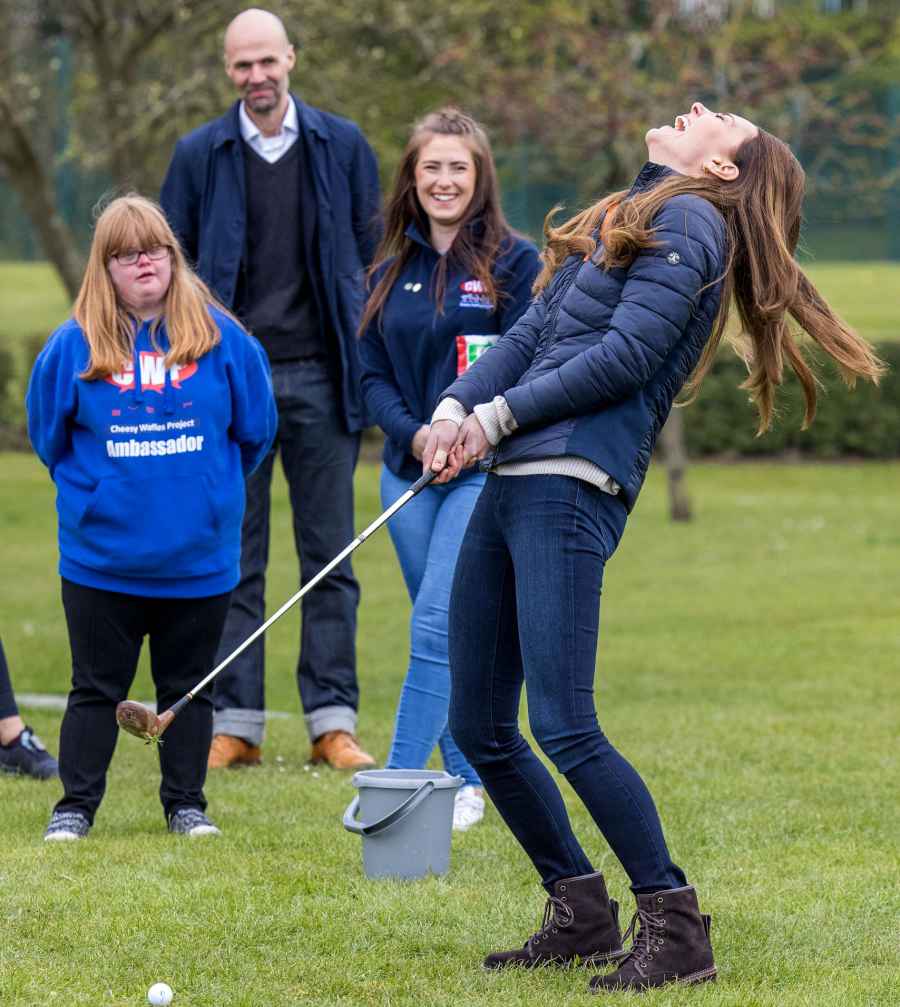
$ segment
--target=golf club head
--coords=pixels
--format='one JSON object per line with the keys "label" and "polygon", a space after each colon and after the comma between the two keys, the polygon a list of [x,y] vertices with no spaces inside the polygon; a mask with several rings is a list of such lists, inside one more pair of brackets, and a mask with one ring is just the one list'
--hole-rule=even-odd
{"label": "golf club head", "polygon": [[161,717],[142,704],[134,701],[123,701],[116,706],[116,720],[121,729],[143,740],[150,741],[159,737],[171,721],[172,717],[168,710]]}

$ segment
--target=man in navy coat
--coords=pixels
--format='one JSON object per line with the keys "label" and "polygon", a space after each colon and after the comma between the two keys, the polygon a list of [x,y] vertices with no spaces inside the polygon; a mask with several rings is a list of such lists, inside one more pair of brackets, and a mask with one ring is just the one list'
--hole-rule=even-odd
{"label": "man in navy coat", "polygon": [[[162,188],[161,203],[187,255],[214,292],[261,341],[269,356],[279,413],[279,431],[273,450],[248,482],[242,544],[242,576],[233,597],[220,648],[220,659],[233,651],[264,619],[265,574],[269,547],[270,488],[275,456],[279,452],[289,488],[302,583],[312,579],[354,536],[352,479],[364,422],[355,334],[364,295],[364,269],[370,264],[380,234],[377,162],[356,124],[306,105],[289,92],[289,75],[296,58],[281,20],[268,12],[250,8],[232,20],[225,34],[225,66],[241,98],[226,114],[179,139]],[[355,640],[359,588],[348,559],[304,598],[297,678],[314,760],[351,770],[375,764],[355,740],[358,699]],[[259,763],[264,730],[264,650],[262,638],[237,658],[216,680],[214,734],[209,761],[210,767]]]}

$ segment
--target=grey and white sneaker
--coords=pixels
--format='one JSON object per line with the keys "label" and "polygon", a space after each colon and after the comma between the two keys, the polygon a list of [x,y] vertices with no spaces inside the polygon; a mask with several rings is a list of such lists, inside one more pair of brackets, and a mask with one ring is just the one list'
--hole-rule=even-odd
{"label": "grey and white sneaker", "polygon": [[222,833],[199,808],[178,808],[169,819],[169,831],[175,834],[186,835],[192,837],[197,837],[207,835],[218,835]]}
{"label": "grey and white sneaker", "polygon": [[91,824],[86,816],[79,812],[73,811],[54,811],[43,838],[45,842],[60,842],[80,840],[86,837],[91,828]]}

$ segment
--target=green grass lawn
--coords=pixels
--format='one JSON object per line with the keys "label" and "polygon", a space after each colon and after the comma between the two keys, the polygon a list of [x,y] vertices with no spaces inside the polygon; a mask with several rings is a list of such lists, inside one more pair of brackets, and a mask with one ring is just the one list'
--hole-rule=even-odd
{"label": "green grass lawn", "polygon": [[[597,687],[601,724],[644,774],[659,802],[675,858],[698,886],[705,911],[711,912],[720,980],[706,987],[655,991],[641,1003],[714,1007],[894,1007],[900,1000],[896,683],[900,636],[900,519],[900,465],[695,467],[688,474],[698,517],[690,526],[673,526],[665,516],[665,486],[655,471],[606,576]],[[263,768],[214,774],[207,785],[211,813],[225,832],[219,841],[181,841],[166,834],[157,795],[158,777],[153,749],[122,735],[94,831],[82,844],[47,847],[40,837],[60,784],[2,778],[0,1004],[140,1006],[151,983],[166,980],[176,992],[174,1007],[317,1005],[524,1005],[637,1002],[627,995],[591,1001],[581,971],[484,975],[477,966],[485,951],[520,944],[541,919],[542,895],[535,875],[492,808],[481,826],[455,839],[449,875],[408,884],[369,881],[362,874],[359,840],[341,830],[340,816],[354,792],[347,776],[304,768],[307,750],[293,676],[298,619],[286,617],[269,632],[269,706],[293,716],[270,722]],[[69,661],[55,569],[55,514],[50,479],[29,455],[2,455],[0,628],[18,690],[65,693]],[[406,660],[408,605],[387,536],[383,531],[362,546],[354,561],[363,589],[359,634],[362,739],[380,760],[385,757]],[[296,574],[284,485],[279,481],[275,497],[270,602],[273,609],[295,590]],[[564,788],[577,832],[617,898],[629,905],[626,879],[570,790]],[[377,514],[376,469],[363,465],[358,472],[358,526]],[[26,717],[55,748],[60,714],[26,708]],[[152,697],[144,667],[132,695]]]}

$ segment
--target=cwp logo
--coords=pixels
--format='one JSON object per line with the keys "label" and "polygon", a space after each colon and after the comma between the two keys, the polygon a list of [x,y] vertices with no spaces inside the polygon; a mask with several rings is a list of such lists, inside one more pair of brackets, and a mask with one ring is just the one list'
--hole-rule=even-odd
{"label": "cwp logo", "polygon": [[[141,385],[143,389],[162,393],[165,386],[165,355],[159,352],[141,351],[139,355]],[[181,383],[194,375],[198,369],[198,361],[183,365],[174,365],[168,369],[172,385],[177,388],[181,388]],[[121,393],[135,387],[133,363],[129,362],[128,366],[121,372],[108,376],[105,380],[119,388]]]}
{"label": "cwp logo", "polygon": [[493,306],[491,299],[487,294],[483,282],[476,278],[470,278],[460,283],[460,308],[474,308],[492,310]]}

